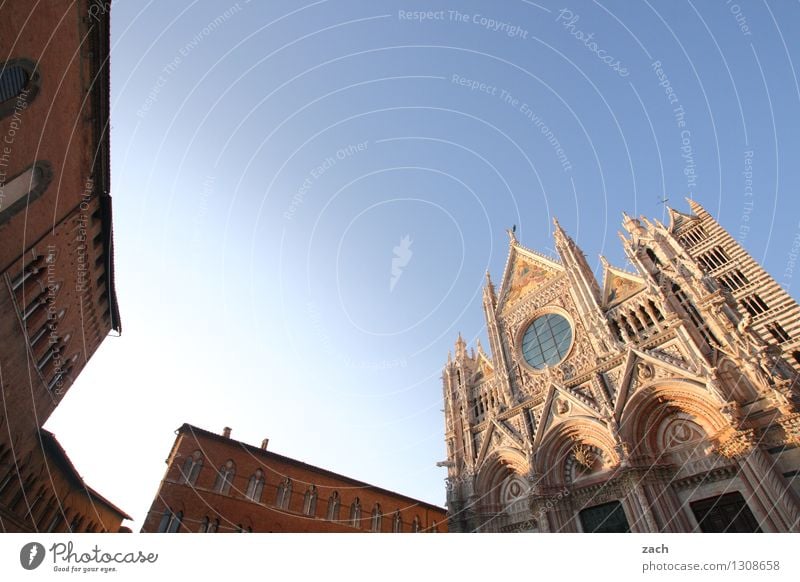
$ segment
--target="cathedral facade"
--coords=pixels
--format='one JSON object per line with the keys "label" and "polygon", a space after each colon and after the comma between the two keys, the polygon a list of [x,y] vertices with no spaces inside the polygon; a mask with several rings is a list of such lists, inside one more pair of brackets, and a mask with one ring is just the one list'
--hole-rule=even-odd
{"label": "cathedral facade", "polygon": [[615,267],[603,259],[603,281],[598,283],[581,250],[555,221],[554,241],[560,261],[523,247],[511,230],[509,254],[500,286],[496,289],[487,272],[483,301],[490,353],[479,344],[470,352],[460,336],[443,372],[448,477],[447,484],[449,532],[724,532],[800,532],[800,417],[798,372],[800,368],[800,307],[700,205],[690,200],[691,213],[669,210],[669,224],[624,215],[622,244],[635,273]]}

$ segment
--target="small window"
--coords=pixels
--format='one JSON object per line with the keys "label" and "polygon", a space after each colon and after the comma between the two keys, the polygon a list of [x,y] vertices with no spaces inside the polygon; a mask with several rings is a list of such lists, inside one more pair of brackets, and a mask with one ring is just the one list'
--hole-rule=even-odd
{"label": "small window", "polygon": [[284,509],[289,509],[292,492],[292,481],[288,477],[278,486],[275,505],[279,508]]}
{"label": "small window", "polygon": [[194,485],[196,482],[203,463],[201,451],[197,450],[191,456],[186,459],[182,468],[180,482],[185,484]]}
{"label": "small window", "polygon": [[392,529],[393,533],[402,533],[402,519],[399,510],[395,512],[393,519],[393,525]]}
{"label": "small window", "polygon": [[358,497],[356,497],[350,508],[350,525],[353,527],[359,527],[360,523],[361,515],[361,510],[360,501]]}
{"label": "small window", "polygon": [[421,529],[420,520],[418,516],[415,516],[413,521],[412,524],[412,532],[415,533],[419,533]]}
{"label": "small window", "polygon": [[740,300],[742,305],[751,316],[755,316],[765,312],[770,308],[767,305],[758,294],[754,293]]}
{"label": "small window", "polygon": [[767,326],[767,329],[773,337],[778,343],[783,343],[791,339],[789,335],[781,325],[777,322],[773,322]]}
{"label": "small window", "polygon": [[39,89],[41,78],[36,68],[36,64],[29,59],[17,58],[0,64],[0,119],[15,114],[20,115],[34,99]]}
{"label": "small window", "polygon": [[38,198],[45,190],[49,184],[52,177],[52,170],[49,163],[41,161],[34,164],[21,173],[6,182],[0,182],[0,225],[4,222]]}
{"label": "small window", "polygon": [[228,494],[235,475],[235,467],[232,460],[228,460],[219,470],[214,488],[217,493]]}
{"label": "small window", "polygon": [[316,516],[317,494],[316,486],[312,485],[307,489],[304,496],[303,511],[304,515],[312,516]]}
{"label": "small window", "polygon": [[382,527],[382,514],[380,504],[376,503],[373,508],[371,519],[371,530],[374,532],[380,532]]}
{"label": "small window", "polygon": [[25,88],[29,81],[29,77],[27,71],[22,67],[18,65],[4,67],[0,73],[0,103],[6,102],[19,96]]}
{"label": "small window", "polygon": [[339,492],[335,491],[330,495],[328,502],[327,515],[327,519],[330,521],[335,521],[339,520],[340,506]]}
{"label": "small window", "polygon": [[171,509],[167,508],[163,513],[158,529],[158,533],[174,533],[179,531],[183,518],[183,512],[181,511],[174,513]]}
{"label": "small window", "polygon": [[245,495],[246,498],[255,502],[260,502],[263,493],[264,481],[263,472],[261,469],[257,469],[254,474],[250,477]]}

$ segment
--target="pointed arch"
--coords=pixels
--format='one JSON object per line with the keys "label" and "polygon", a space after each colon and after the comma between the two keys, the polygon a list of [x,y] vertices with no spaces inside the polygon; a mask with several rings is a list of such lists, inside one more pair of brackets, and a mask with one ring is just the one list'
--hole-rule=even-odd
{"label": "pointed arch", "polygon": [[181,475],[180,482],[185,484],[194,485],[196,482],[203,465],[203,459],[201,450],[196,450],[188,457],[186,459],[181,470]]}
{"label": "pointed arch", "polygon": [[327,519],[330,521],[339,521],[340,507],[341,507],[340,498],[338,491],[333,491],[329,497],[328,501],[327,512]]}
{"label": "pointed arch", "polygon": [[731,425],[719,411],[705,387],[687,380],[674,380],[651,385],[634,393],[624,407],[620,420],[620,436],[629,445],[632,455],[643,455],[654,460],[659,458],[666,452],[667,444],[664,440],[666,433],[664,427],[665,423],[673,422],[676,417],[684,418],[700,428],[707,437],[712,437]]}
{"label": "pointed arch", "polygon": [[303,508],[303,513],[308,516],[316,516],[317,496],[318,498],[317,490],[316,486],[310,485],[307,489],[304,495]]}
{"label": "pointed arch", "polygon": [[246,498],[258,503],[261,499],[264,486],[264,479],[263,472],[259,467],[250,478],[248,482],[248,486],[245,494]]}
{"label": "pointed arch", "polygon": [[606,425],[598,420],[588,417],[580,417],[561,422],[553,427],[545,434],[539,447],[536,452],[534,462],[534,470],[539,477],[543,485],[551,487],[564,487],[568,484],[567,479],[566,464],[575,454],[577,446],[593,447],[603,458],[606,466],[615,466],[619,464],[619,455],[616,449],[616,441]]}
{"label": "pointed arch", "polygon": [[221,466],[218,472],[214,489],[217,493],[228,494],[235,475],[235,464],[231,458],[225,464]]}

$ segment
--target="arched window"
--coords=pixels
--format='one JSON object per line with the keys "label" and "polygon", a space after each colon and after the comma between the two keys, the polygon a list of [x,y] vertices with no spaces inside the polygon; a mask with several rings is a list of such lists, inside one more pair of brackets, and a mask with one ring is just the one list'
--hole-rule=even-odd
{"label": "arched window", "polygon": [[328,501],[327,514],[327,519],[330,521],[339,521],[340,505],[340,500],[338,491],[334,491],[330,496]]}
{"label": "arched window", "polygon": [[374,532],[380,532],[382,525],[382,512],[379,504],[375,503],[372,511],[371,522],[371,530]]}
{"label": "arched window", "polygon": [[217,493],[228,494],[235,475],[235,466],[232,460],[228,460],[219,470],[214,488]]}
{"label": "arched window", "polygon": [[399,510],[395,512],[393,519],[393,527],[392,529],[393,533],[402,533],[402,519]]}
{"label": "arched window", "polygon": [[351,505],[350,510],[350,525],[353,527],[359,527],[361,516],[361,510],[360,501],[357,496]]}
{"label": "arched window", "polygon": [[178,532],[180,527],[182,523],[183,516],[183,512],[179,511],[174,515],[169,527],[167,531],[170,533],[174,533]]}
{"label": "arched window", "polygon": [[415,533],[419,533],[421,528],[420,523],[419,517],[415,516],[413,521],[412,524],[412,532]]}
{"label": "arched window", "polygon": [[0,188],[0,225],[41,195],[47,187],[52,177],[52,170],[48,162],[38,161],[20,174],[12,178]]}
{"label": "arched window", "polygon": [[199,533],[208,533],[209,531],[210,525],[210,521],[208,517],[209,516],[205,516],[202,521],[199,529]]}
{"label": "arched window", "polygon": [[316,515],[317,495],[317,491],[315,486],[311,485],[306,491],[304,496],[303,511],[304,515],[314,516]]}
{"label": "arched window", "polygon": [[7,66],[0,70],[0,103],[16,98],[24,89],[29,80],[28,72],[21,66],[16,65],[14,66]]}
{"label": "arched window", "polygon": [[286,477],[282,483],[278,486],[275,506],[279,508],[284,509],[289,509],[292,492],[292,482],[290,478]]}
{"label": "arched window", "polygon": [[245,495],[250,501],[260,502],[264,485],[263,471],[261,469],[257,469],[254,474],[250,477]]}
{"label": "arched window", "polygon": [[0,64],[0,119],[24,109],[30,104],[36,95],[40,84],[40,76],[33,61],[26,59],[19,58],[10,60]]}
{"label": "arched window", "polygon": [[167,508],[162,515],[161,521],[159,525],[158,532],[163,533],[173,533],[178,532],[182,522],[183,516],[183,512],[181,511],[174,513],[171,509]]}
{"label": "arched window", "polygon": [[187,457],[182,468],[180,482],[191,485],[195,484],[203,463],[202,455],[201,451],[197,450],[191,456]]}

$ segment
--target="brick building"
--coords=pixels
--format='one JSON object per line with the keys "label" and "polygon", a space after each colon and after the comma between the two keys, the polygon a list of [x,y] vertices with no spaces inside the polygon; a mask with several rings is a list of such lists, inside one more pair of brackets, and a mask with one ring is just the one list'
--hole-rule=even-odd
{"label": "brick building", "polygon": [[337,533],[360,532],[447,532],[446,511],[442,508],[268,451],[266,439],[259,448],[233,439],[228,428],[220,435],[184,423],[177,431],[177,437],[167,460],[167,470],[142,528],[142,532],[299,532]]}
{"label": "brick building", "polygon": [[603,258],[603,281],[598,282],[578,245],[555,223],[554,239],[559,258],[549,257],[521,245],[512,230],[505,272],[497,290],[488,275],[482,299],[491,352],[478,345],[470,352],[460,336],[443,372],[450,531],[632,532],[800,531],[800,415],[798,381],[800,366],[800,307],[701,205],[689,200],[690,214],[670,209],[670,224],[624,215],[622,244],[635,273],[609,265]]}
{"label": "brick building", "polygon": [[128,516],[85,484],[52,434],[41,428],[109,332],[121,330],[114,285],[109,148],[109,3],[57,0],[41,3],[7,2],[0,5],[0,259],[0,371],[2,375],[0,421],[0,531],[117,531]]}

